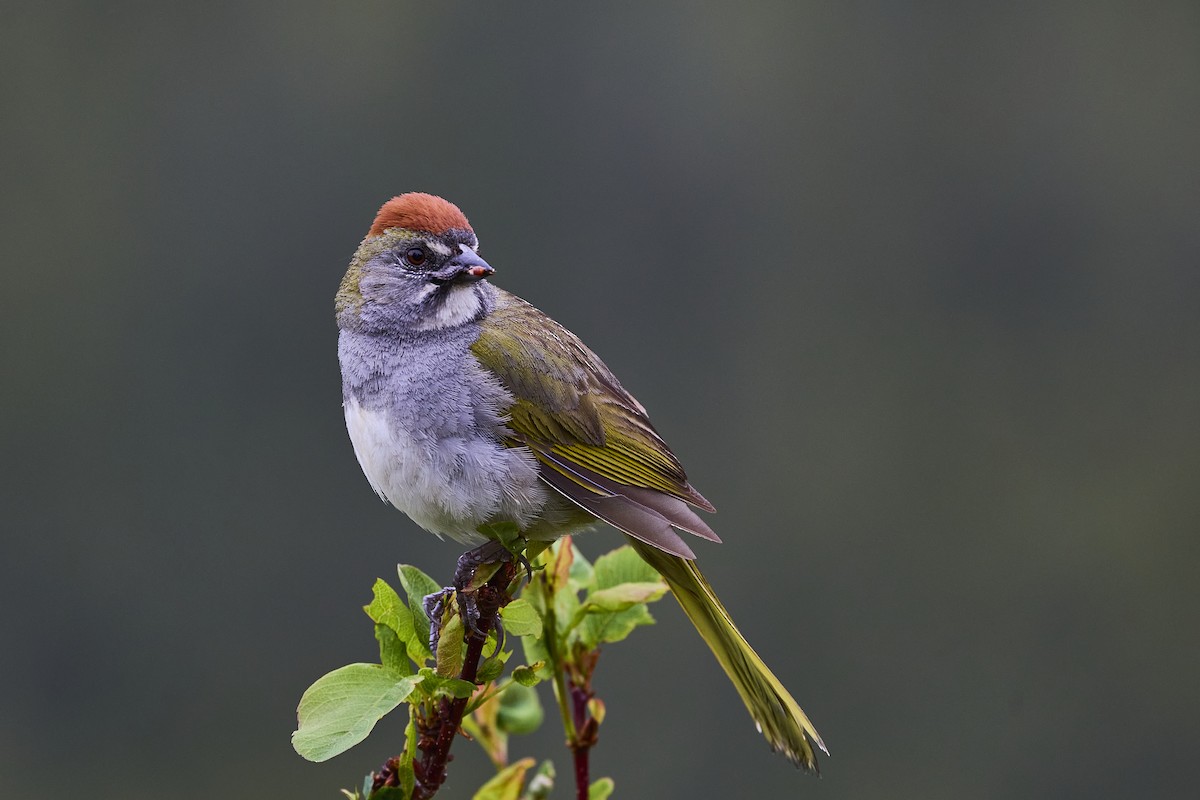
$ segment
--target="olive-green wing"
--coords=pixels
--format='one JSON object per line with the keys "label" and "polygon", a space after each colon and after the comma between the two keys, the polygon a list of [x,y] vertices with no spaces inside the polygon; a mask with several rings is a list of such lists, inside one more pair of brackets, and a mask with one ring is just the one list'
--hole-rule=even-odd
{"label": "olive-green wing", "polygon": [[497,307],[490,313],[472,350],[484,368],[497,377],[516,399],[508,412],[511,444],[528,446],[540,462],[542,480],[596,516],[631,535],[674,555],[692,559],[694,555],[672,526],[716,542],[720,540],[688,504],[713,512],[713,506],[689,484],[680,463],[651,425],[644,409],[621,385],[603,363],[577,337],[532,306],[499,289]]}

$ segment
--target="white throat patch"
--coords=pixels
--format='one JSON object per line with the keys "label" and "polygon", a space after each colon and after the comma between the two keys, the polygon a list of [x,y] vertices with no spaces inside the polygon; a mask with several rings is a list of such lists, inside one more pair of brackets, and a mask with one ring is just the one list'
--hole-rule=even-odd
{"label": "white throat patch", "polygon": [[[452,285],[443,301],[431,317],[420,322],[418,329],[427,331],[459,326],[472,320],[483,310],[483,301],[476,289],[476,284],[463,284],[461,285]],[[441,287],[430,284],[423,291],[422,300],[439,291]]]}

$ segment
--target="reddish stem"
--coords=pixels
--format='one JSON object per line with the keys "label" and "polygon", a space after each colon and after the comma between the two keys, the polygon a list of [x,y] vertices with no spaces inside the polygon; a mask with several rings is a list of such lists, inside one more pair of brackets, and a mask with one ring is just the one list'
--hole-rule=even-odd
{"label": "reddish stem", "polygon": [[[469,698],[445,698],[440,701],[434,719],[418,723],[421,735],[418,745],[421,755],[413,764],[416,781],[412,800],[428,800],[434,796],[446,779],[446,766],[453,757],[449,752],[459,730]],[[516,566],[510,563],[503,566],[477,593],[478,630],[486,632],[492,629],[500,608],[509,601],[505,591],[516,574]],[[467,637],[467,646],[460,678],[475,684],[484,646],[487,638],[486,633],[471,631]]]}
{"label": "reddish stem", "polygon": [[[590,687],[590,675],[595,666],[597,653],[585,661],[586,676],[570,675],[569,682],[574,724],[576,735],[570,743],[574,764],[577,800],[587,800],[590,782],[589,771],[589,761],[590,749],[598,742],[598,724],[589,712],[588,702],[594,695]],[[583,685],[575,682],[582,679]]]}
{"label": "reddish stem", "polygon": [[589,761],[590,747],[586,746],[572,747],[576,784],[576,800],[587,800],[589,793]]}

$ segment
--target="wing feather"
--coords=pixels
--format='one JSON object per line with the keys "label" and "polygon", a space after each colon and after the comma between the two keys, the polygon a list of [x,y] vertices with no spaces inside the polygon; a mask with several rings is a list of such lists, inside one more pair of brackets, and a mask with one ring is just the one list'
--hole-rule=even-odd
{"label": "wing feather", "polygon": [[513,445],[528,446],[540,462],[542,479],[573,502],[619,529],[666,552],[686,558],[695,556],[673,527],[713,541],[721,541],[688,505],[712,512],[714,507],[690,485],[681,464],[652,426],[643,407],[620,384],[600,359],[572,334],[526,302],[497,289],[497,302],[472,350],[486,370],[495,375],[514,397],[507,424]]}

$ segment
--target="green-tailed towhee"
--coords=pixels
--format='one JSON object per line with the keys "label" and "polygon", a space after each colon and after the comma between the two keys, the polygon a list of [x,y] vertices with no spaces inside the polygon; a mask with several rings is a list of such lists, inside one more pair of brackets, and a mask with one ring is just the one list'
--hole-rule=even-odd
{"label": "green-tailed towhee", "polygon": [[471,545],[485,543],[491,524],[513,522],[529,541],[553,540],[604,521],[626,533],[638,553],[665,578],[673,593],[733,683],[767,741],[800,766],[816,770],[816,757],[809,739],[825,750],[819,735],[795,700],[746,642],[694,562],[694,554],[675,529],[716,542],[720,540],[692,509],[715,510],[690,484],[678,460],[650,424],[645,409],[577,337],[537,309],[485,280],[495,271],[477,254],[478,241],[464,214],[452,203],[428,194],[410,192],[385,202],[353,257],[335,298],[345,417],[358,461],[375,491],[430,532]]}

